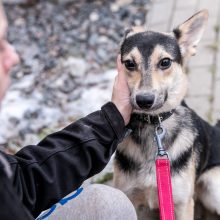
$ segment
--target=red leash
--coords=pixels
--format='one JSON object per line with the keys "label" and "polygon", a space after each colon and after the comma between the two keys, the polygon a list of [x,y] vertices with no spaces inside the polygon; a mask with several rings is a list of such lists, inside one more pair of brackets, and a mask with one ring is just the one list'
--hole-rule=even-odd
{"label": "red leash", "polygon": [[155,136],[158,148],[158,151],[156,161],[156,172],[157,182],[158,196],[160,215],[160,220],[175,220],[174,207],[172,192],[171,174],[170,171],[170,163],[167,152],[163,148],[161,140],[164,138],[165,134],[165,130],[160,124],[156,127],[155,132]]}

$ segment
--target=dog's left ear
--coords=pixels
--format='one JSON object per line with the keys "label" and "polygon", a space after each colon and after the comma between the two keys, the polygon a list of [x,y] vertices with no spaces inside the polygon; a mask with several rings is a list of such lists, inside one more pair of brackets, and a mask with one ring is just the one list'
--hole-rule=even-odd
{"label": "dog's left ear", "polygon": [[181,50],[182,56],[184,59],[194,55],[196,54],[196,48],[202,36],[205,29],[206,24],[208,20],[208,12],[207,10],[203,10],[197,13],[175,29],[173,31],[175,36],[178,41]]}

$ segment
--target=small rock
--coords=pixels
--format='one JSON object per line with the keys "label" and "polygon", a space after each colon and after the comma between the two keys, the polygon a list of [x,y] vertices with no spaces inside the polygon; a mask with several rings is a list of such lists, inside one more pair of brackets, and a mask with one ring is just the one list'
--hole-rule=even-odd
{"label": "small rock", "polygon": [[93,22],[97,21],[99,18],[99,14],[96,12],[92,12],[89,17],[89,19]]}
{"label": "small rock", "polygon": [[114,3],[112,3],[110,7],[112,12],[114,12],[114,13],[118,11],[120,7],[118,4]]}
{"label": "small rock", "polygon": [[68,69],[71,75],[71,76],[76,77],[83,77],[85,75],[87,68],[86,62],[82,59],[74,57],[71,57],[67,58],[68,59],[62,61],[62,65],[63,67]]}
{"label": "small rock", "polygon": [[92,46],[96,45],[97,42],[99,37],[98,34],[94,33],[90,36],[88,43],[90,43],[88,44]]}
{"label": "small rock", "polygon": [[55,67],[56,65],[56,61],[53,59],[48,59],[45,65],[44,70],[46,71],[51,69]]}
{"label": "small rock", "polygon": [[20,18],[16,19],[14,23],[15,25],[16,26],[21,27],[25,25],[25,23],[26,23],[24,18]]}
{"label": "small rock", "polygon": [[135,27],[136,26],[140,26],[142,24],[141,20],[138,19],[134,20]]}
{"label": "small rock", "polygon": [[98,40],[99,40],[100,43],[104,43],[108,42],[108,37],[106,36],[100,36]]}

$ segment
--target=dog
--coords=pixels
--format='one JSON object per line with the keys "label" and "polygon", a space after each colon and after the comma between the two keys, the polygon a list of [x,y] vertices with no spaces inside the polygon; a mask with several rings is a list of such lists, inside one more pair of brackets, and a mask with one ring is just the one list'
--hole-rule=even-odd
{"label": "dog", "polygon": [[134,27],[126,31],[120,47],[121,60],[125,70],[129,88],[131,93],[130,98],[133,109],[130,122],[128,126],[132,131],[119,145],[116,152],[114,162],[114,172],[113,183],[115,187],[120,189],[129,197],[137,211],[138,219],[159,219],[155,163],[155,157],[157,150],[154,136],[155,132],[155,127],[159,122],[165,128],[166,132],[163,142],[166,152],[168,153],[171,165],[171,174],[175,212],[175,216],[177,220],[194,220],[194,206],[197,201],[201,203],[206,209],[218,215],[218,220],[220,216],[220,123],[213,127],[196,114],[193,110],[188,107],[184,100],[187,92],[188,82],[185,70],[187,62],[191,56],[195,55],[197,46],[203,34],[208,18],[208,10],[202,10],[174,29],[172,33],[167,33],[147,31],[139,27]]}

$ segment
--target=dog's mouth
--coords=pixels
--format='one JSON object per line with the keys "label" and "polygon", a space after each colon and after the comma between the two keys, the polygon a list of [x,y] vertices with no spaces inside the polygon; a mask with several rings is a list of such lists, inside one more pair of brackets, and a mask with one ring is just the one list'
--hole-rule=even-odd
{"label": "dog's mouth", "polygon": [[158,111],[159,113],[161,108],[162,110],[164,103],[158,103],[158,104],[153,106],[150,108],[141,108],[135,105],[133,105],[133,112],[140,113],[146,113],[154,115],[152,114],[158,114]]}

